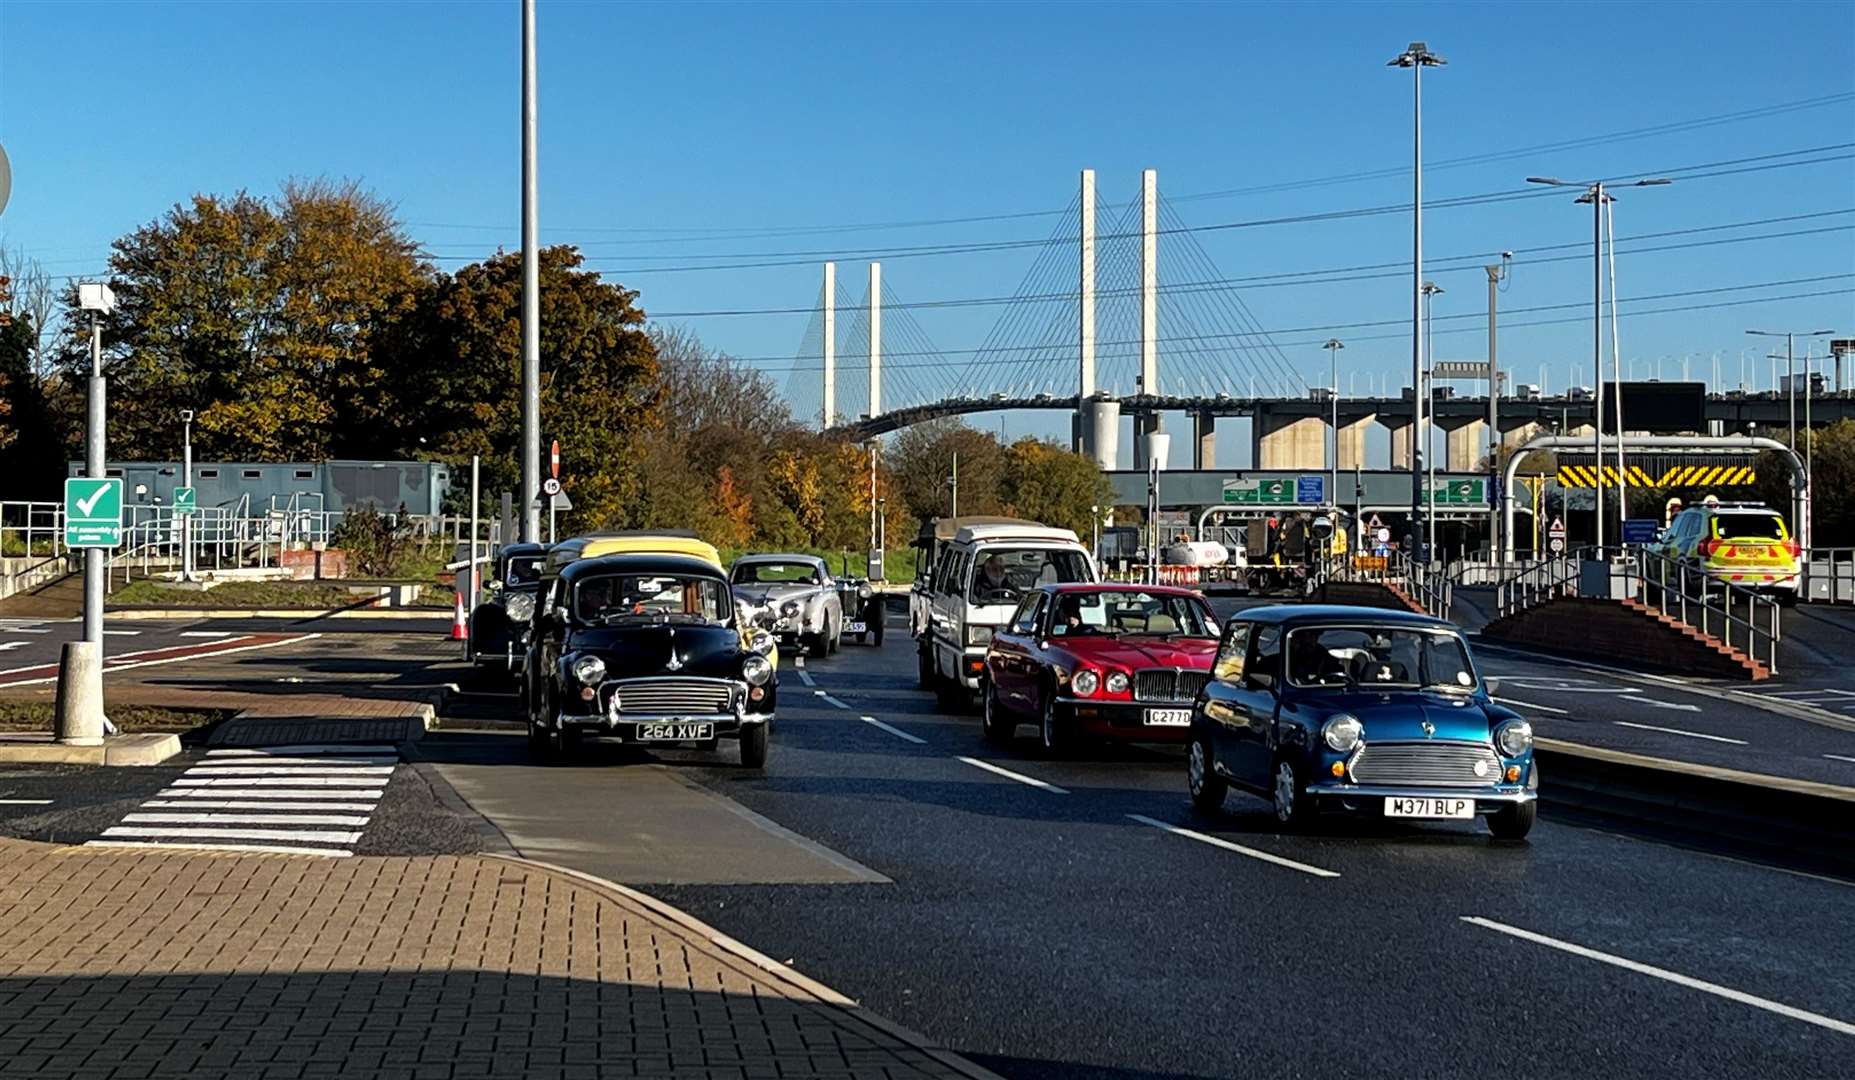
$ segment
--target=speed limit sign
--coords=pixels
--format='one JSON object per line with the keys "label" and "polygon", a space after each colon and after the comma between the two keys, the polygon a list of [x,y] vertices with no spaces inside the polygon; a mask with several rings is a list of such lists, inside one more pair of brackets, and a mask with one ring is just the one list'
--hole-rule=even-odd
{"label": "speed limit sign", "polygon": [[1549,538],[1549,549],[1552,554],[1563,554],[1565,547],[1565,540],[1563,536],[1556,535]]}
{"label": "speed limit sign", "polygon": [[558,478],[550,476],[544,479],[542,487],[544,494],[550,498],[560,493],[562,485]]}

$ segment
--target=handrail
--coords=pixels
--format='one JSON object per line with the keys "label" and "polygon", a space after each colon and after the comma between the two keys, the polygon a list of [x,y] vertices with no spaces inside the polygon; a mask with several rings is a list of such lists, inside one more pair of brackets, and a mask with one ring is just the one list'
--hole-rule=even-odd
{"label": "handrail", "polygon": [[[1777,647],[1782,638],[1778,601],[1729,582],[1713,580],[1656,552],[1638,551],[1634,560],[1617,560],[1610,564],[1613,578],[1620,569],[1628,591],[1647,604],[1652,591],[1659,611],[1722,641],[1728,648],[1734,648],[1734,628],[1738,628],[1740,649],[1755,661],[1761,660],[1773,675],[1778,672]],[[1710,597],[1717,587],[1720,599],[1716,604]],[[1689,592],[1689,584],[1698,584],[1698,595]],[[1734,614],[1736,605],[1744,614]]]}
{"label": "handrail", "polygon": [[1319,560],[1310,570],[1312,585],[1321,586],[1331,581],[1375,583],[1385,585],[1401,584],[1407,595],[1419,605],[1425,613],[1445,620],[1451,617],[1455,584],[1447,564],[1424,564],[1411,559],[1404,553],[1395,551],[1386,556],[1360,556],[1355,553],[1329,555]]}

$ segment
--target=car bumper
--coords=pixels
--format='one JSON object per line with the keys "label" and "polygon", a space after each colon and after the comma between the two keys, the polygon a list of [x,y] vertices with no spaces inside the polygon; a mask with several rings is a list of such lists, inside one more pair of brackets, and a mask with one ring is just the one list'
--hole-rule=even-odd
{"label": "car bumper", "polygon": [[[639,745],[703,745],[725,738],[738,738],[743,729],[773,721],[773,713],[750,712],[738,714],[627,714],[617,717],[606,714],[561,714],[555,720],[562,730],[573,729],[583,733]],[[654,726],[707,724],[712,726],[712,735],[708,738],[674,739],[641,737],[640,729]]]}
{"label": "car bumper", "polygon": [[1801,571],[1781,568],[1736,567],[1710,567],[1704,567],[1704,572],[1710,580],[1758,592],[1782,592],[1795,593],[1800,589]]}
{"label": "car bumper", "polygon": [[[1094,700],[1075,698],[1057,698],[1057,719],[1067,730],[1094,738],[1132,742],[1169,743],[1183,744],[1190,741],[1192,704]],[[1159,710],[1184,715],[1185,723],[1147,723],[1149,710]]]}
{"label": "car bumper", "polygon": [[1506,807],[1536,801],[1537,791],[1521,784],[1480,787],[1442,787],[1407,785],[1368,785],[1327,782],[1309,785],[1306,790],[1322,810],[1343,810],[1375,816],[1383,815],[1385,798],[1415,798],[1474,799],[1477,814],[1487,814]]}

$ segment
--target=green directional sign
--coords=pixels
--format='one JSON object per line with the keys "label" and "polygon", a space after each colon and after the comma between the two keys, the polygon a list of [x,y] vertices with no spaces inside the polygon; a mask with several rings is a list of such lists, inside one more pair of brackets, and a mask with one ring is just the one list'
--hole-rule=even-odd
{"label": "green directional sign", "polygon": [[1455,479],[1437,482],[1434,489],[1434,501],[1436,505],[1487,505],[1486,480],[1479,478],[1473,479]]}
{"label": "green directional sign", "polygon": [[103,479],[83,477],[66,478],[64,493],[65,545],[71,548],[116,547],[121,545],[121,524],[123,501],[123,481],[118,478]]}
{"label": "green directional sign", "polygon": [[1223,503],[1239,505],[1294,505],[1297,500],[1296,480],[1292,478],[1270,479],[1227,479],[1222,483]]}
{"label": "green directional sign", "polygon": [[177,487],[174,492],[174,499],[172,509],[174,513],[184,515],[197,513],[196,488],[190,487]]}

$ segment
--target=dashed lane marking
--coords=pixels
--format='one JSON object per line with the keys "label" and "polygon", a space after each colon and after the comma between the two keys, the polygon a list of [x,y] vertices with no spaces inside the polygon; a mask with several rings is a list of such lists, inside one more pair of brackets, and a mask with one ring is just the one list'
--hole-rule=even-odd
{"label": "dashed lane marking", "polygon": [[24,647],[29,642],[23,641],[8,641],[6,642],[0,642],[0,651],[8,651]]}
{"label": "dashed lane marking", "polygon": [[1338,872],[1324,869],[1235,843],[1216,836],[1172,825],[1143,815],[1129,814],[1129,818],[1142,824],[1219,848],[1318,877],[1332,878],[1341,876]]}
{"label": "dashed lane marking", "polygon": [[138,630],[105,629],[103,632],[106,636],[137,636],[141,635],[142,631]]}
{"label": "dashed lane marking", "polygon": [[1745,741],[1737,739],[1667,727],[1623,721],[1612,721],[1618,726],[1636,729],[1653,731],[1706,740],[1744,746],[1749,744]]}
{"label": "dashed lane marking", "polygon": [[1504,704],[1551,713],[1562,715],[1569,715],[1570,710],[1527,702],[1495,695],[1493,699]]}
{"label": "dashed lane marking", "polygon": [[849,705],[822,690],[815,690],[814,694],[818,697],[839,709],[847,710],[851,708]]}
{"label": "dashed lane marking", "polygon": [[924,744],[925,740],[901,730],[879,720],[872,716],[864,715],[859,718],[864,722],[906,741],[916,744]]}
{"label": "dashed lane marking", "polygon": [[54,801],[50,799],[0,799],[0,805],[48,805]]}
{"label": "dashed lane marking", "polygon": [[218,639],[233,636],[230,631],[206,631],[195,630],[191,631],[182,631],[177,635],[180,637]]}
{"label": "dashed lane marking", "polygon": [[1855,757],[1826,753],[1822,755],[1825,758],[1846,762],[1855,763]]}
{"label": "dashed lane marking", "polygon": [[957,760],[972,766],[1038,789],[1054,794],[1069,794],[1068,790],[1039,779],[1009,770],[989,762],[970,757],[960,756]]}
{"label": "dashed lane marking", "polygon": [[1656,978],[1837,1032],[1855,1037],[1855,1024],[1774,1001],[1721,985],[1519,928],[1477,916],[1459,916],[1463,922],[1578,956]]}
{"label": "dashed lane marking", "polygon": [[816,681],[806,668],[803,657],[800,657],[795,660],[795,670],[802,683],[809,688],[816,686]]}

